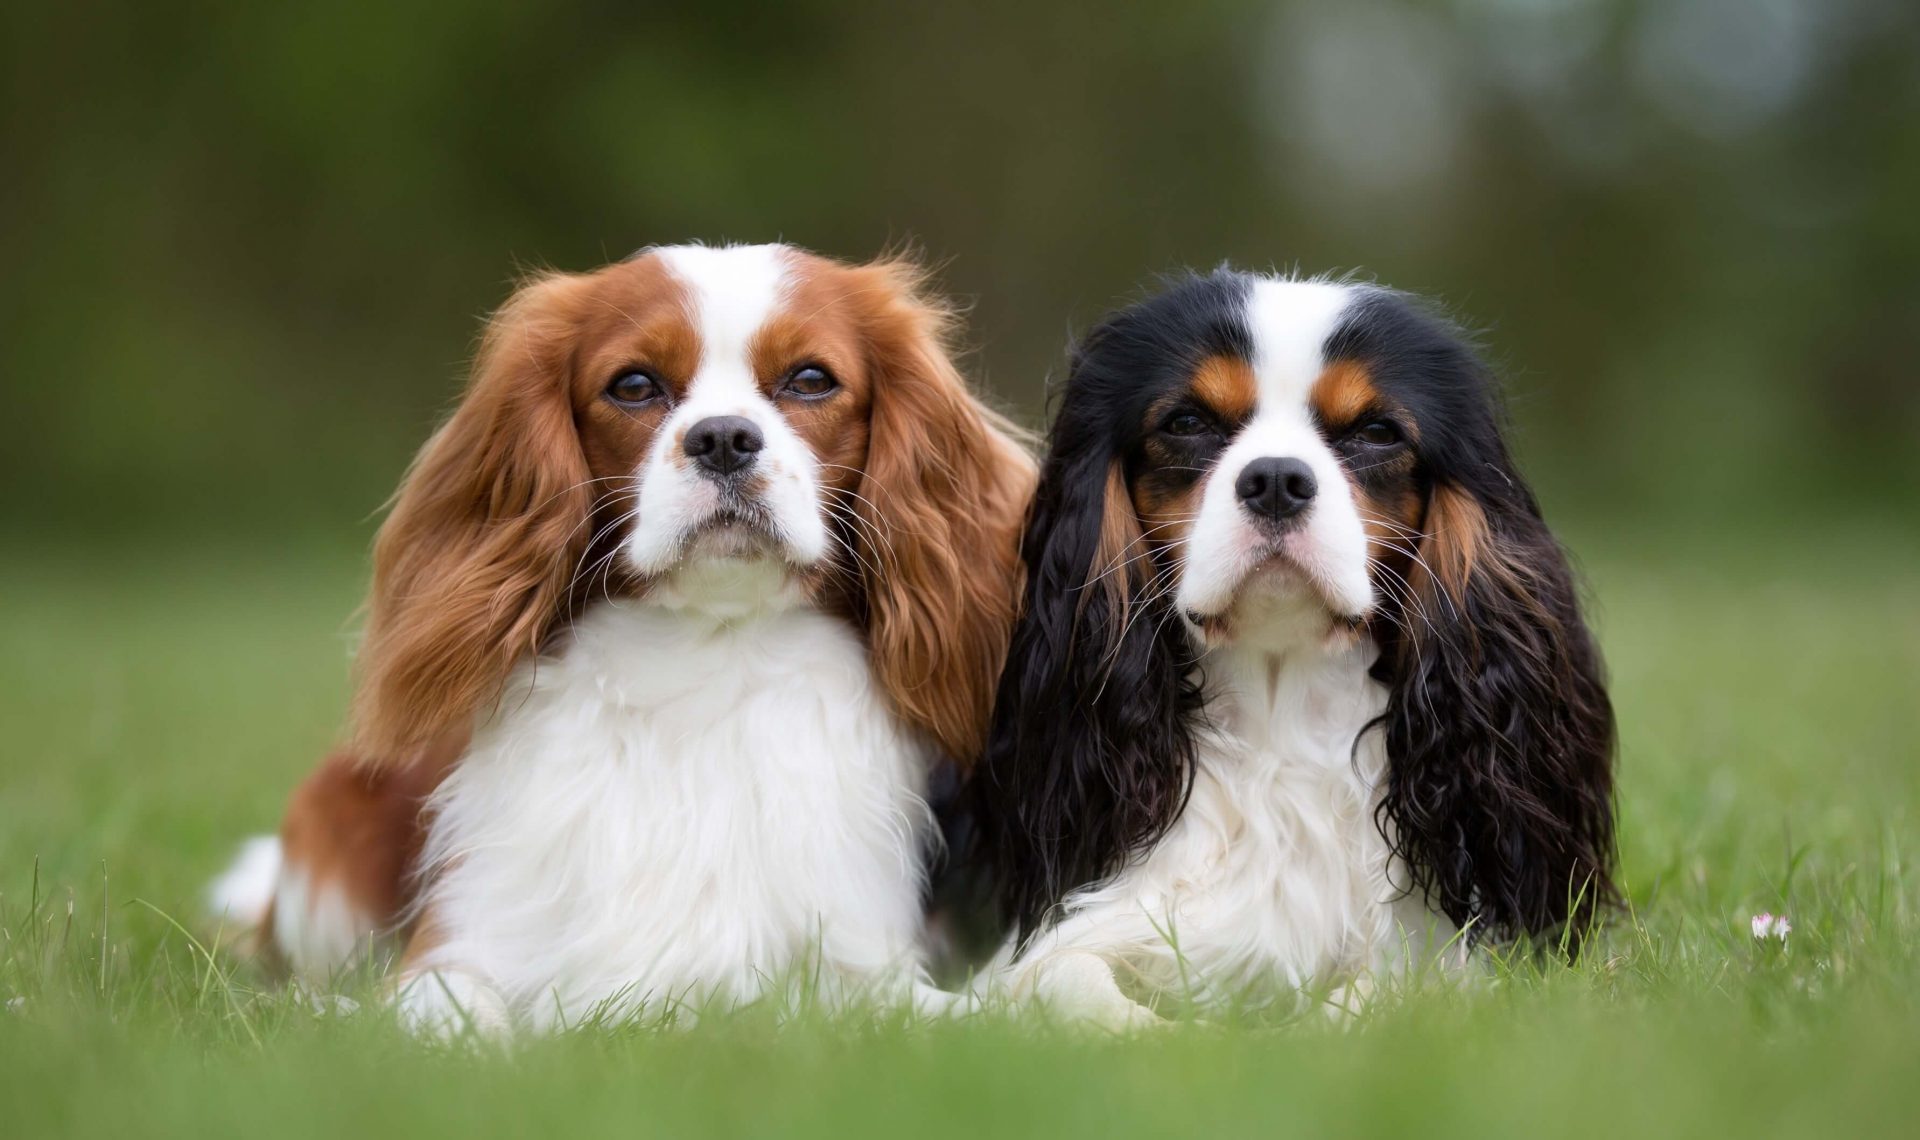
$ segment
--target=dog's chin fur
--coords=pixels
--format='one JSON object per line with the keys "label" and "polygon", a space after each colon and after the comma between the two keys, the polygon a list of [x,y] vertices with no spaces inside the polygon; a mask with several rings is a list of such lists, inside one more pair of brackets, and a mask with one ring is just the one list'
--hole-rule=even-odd
{"label": "dog's chin fur", "polygon": [[1284,648],[1300,644],[1345,645],[1360,633],[1366,616],[1347,614],[1307,569],[1282,553],[1275,553],[1258,562],[1236,587],[1229,607],[1218,613],[1185,612],[1186,625],[1202,649],[1222,649],[1237,646]]}
{"label": "dog's chin fur", "polygon": [[781,611],[808,604],[804,580],[787,561],[769,554],[720,555],[690,552],[651,584],[645,595],[646,601],[666,611],[699,614],[729,620],[751,614]]}
{"label": "dog's chin fur", "polygon": [[799,567],[804,561],[798,553],[788,549],[764,522],[749,514],[730,511],[717,514],[696,527],[683,539],[677,563],[666,572],[671,575],[686,565],[720,561],[735,562],[772,562]]}
{"label": "dog's chin fur", "polygon": [[708,614],[729,620],[811,604],[821,568],[818,563],[809,564],[752,511],[723,511],[696,525],[682,539],[672,561],[648,581],[639,593],[650,603],[670,611]]}

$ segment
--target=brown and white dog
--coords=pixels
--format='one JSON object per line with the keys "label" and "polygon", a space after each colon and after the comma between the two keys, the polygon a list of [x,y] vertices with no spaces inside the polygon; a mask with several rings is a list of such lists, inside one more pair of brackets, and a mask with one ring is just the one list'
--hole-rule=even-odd
{"label": "brown and white dog", "polygon": [[801,975],[825,994],[939,999],[921,983],[918,942],[931,825],[925,788],[935,762],[966,764],[980,751],[1018,589],[1016,539],[1034,474],[1013,429],[971,395],[944,347],[951,319],[901,260],[854,266],[773,245],[653,248],[589,274],[545,274],[524,285],[491,320],[461,405],[415,460],[380,535],[350,743],[296,792],[278,840],[256,840],[215,890],[215,907],[259,926],[265,944],[299,975],[326,976],[384,934],[407,940],[396,989],[403,1015],[419,1028],[556,1028],[591,1016],[753,1001]]}

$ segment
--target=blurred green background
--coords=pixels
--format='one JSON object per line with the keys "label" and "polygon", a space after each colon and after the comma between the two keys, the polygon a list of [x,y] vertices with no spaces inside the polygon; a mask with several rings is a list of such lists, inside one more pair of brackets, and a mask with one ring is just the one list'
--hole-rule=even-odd
{"label": "blurred green background", "polygon": [[0,136],[0,366],[9,411],[0,521],[15,543],[71,538],[171,542],[369,538],[370,518],[454,390],[478,324],[520,266],[590,267],[649,242],[783,239],[856,259],[910,238],[943,267],[944,285],[971,305],[975,373],[1033,423],[1071,333],[1166,269],[1215,263],[1348,270],[1439,297],[1479,329],[1510,382],[1522,451],[1560,517],[1616,526],[1744,531],[1839,514],[1912,528],[1920,471],[1920,9],[1908,0],[1525,0],[1118,3],[525,3],[229,4],[8,4],[0,29],[7,66]]}

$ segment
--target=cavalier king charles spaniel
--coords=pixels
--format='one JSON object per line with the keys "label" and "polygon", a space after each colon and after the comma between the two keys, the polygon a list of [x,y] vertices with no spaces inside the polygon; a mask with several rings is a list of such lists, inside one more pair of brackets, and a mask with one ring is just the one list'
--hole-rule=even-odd
{"label": "cavalier king charles spaniel", "polygon": [[1182,992],[1203,1008],[1350,984],[1482,940],[1574,938],[1611,899],[1613,719],[1594,642],[1582,621],[1568,564],[1507,451],[1490,375],[1456,329],[1404,294],[1366,285],[1221,272],[1185,279],[1095,328],[1074,354],[1023,548],[1028,580],[983,761],[972,782],[982,845],[1016,934],[998,975],[1014,993],[1116,1028],[1152,1022],[1155,998]]}
{"label": "cavalier king charles spaniel", "polygon": [[296,973],[324,977],[381,934],[405,931],[395,993],[404,1020],[427,1031],[551,1029],[601,1015],[744,1003],[802,982],[824,995],[941,1004],[919,966],[925,868],[933,831],[926,795],[933,764],[969,764],[981,748],[1018,591],[1017,540],[1033,468],[1009,424],[971,395],[944,347],[950,314],[923,294],[920,274],[900,260],[855,267],[777,246],[653,248],[589,274],[546,274],[524,285],[491,319],[462,402],[413,463],[380,534],[350,742],[297,792],[278,840],[256,840],[214,892],[218,909],[259,924],[265,941]]}

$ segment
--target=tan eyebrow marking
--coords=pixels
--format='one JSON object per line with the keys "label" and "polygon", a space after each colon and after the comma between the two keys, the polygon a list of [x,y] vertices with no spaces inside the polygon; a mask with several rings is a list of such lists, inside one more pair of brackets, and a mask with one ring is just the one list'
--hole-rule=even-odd
{"label": "tan eyebrow marking", "polygon": [[590,396],[597,396],[619,367],[644,367],[671,395],[680,396],[699,368],[704,350],[697,327],[690,317],[690,302],[685,286],[670,272],[657,253],[649,253],[606,268],[598,274],[594,290],[584,300],[582,344],[591,348],[581,359],[581,381]]}
{"label": "tan eyebrow marking", "polygon": [[1332,426],[1346,425],[1381,406],[1381,396],[1364,364],[1351,360],[1340,360],[1329,365],[1315,382],[1310,398],[1314,411],[1322,424]]}
{"label": "tan eyebrow marking", "polygon": [[1242,359],[1225,356],[1209,356],[1195,368],[1189,382],[1189,389],[1193,395],[1222,417],[1232,422],[1242,422],[1252,417],[1257,399],[1257,383],[1250,363]]}

